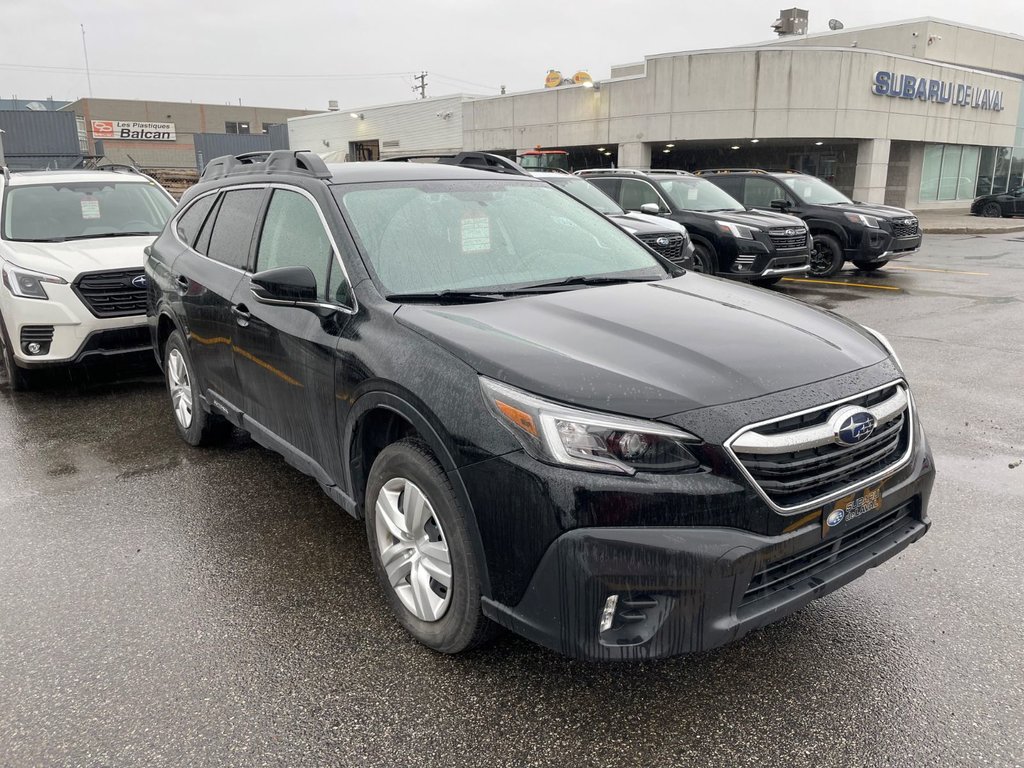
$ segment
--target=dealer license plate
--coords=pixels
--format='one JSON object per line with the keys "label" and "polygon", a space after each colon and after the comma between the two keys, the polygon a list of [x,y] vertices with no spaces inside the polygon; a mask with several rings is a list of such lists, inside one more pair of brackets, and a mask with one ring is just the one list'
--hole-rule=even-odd
{"label": "dealer license plate", "polygon": [[881,509],[883,501],[883,483],[866,487],[824,506],[822,512],[822,538],[828,538],[836,535],[855,525],[864,518]]}

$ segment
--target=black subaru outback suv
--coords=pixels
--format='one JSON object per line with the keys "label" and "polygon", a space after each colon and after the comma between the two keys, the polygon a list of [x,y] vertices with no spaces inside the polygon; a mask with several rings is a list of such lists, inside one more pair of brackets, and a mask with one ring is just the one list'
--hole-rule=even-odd
{"label": "black subaru outback suv", "polygon": [[794,217],[771,211],[751,213],[746,211],[743,205],[705,180],[683,171],[615,169],[595,169],[576,172],[604,192],[626,210],[664,216],[685,226],[694,244],[694,262],[696,271],[752,282],[763,286],[773,284],[786,275],[802,275],[808,271],[810,243],[805,225]]}
{"label": "black subaru outback suv", "polygon": [[364,520],[373,566],[398,621],[423,645],[454,653],[481,643],[498,624],[566,654],[592,659],[640,659],[715,647],[788,614],[893,556],[924,535],[934,473],[929,449],[899,362],[883,337],[849,321],[747,286],[683,271],[644,247],[597,212],[537,179],[445,164],[356,163],[328,166],[310,152],[282,152],[214,160],[153,246],[147,262],[150,330],[167,382],[171,415],[182,438],[192,445],[213,441],[233,424],[316,480],[343,509]]}
{"label": "black subaru outback suv", "polygon": [[827,277],[835,274],[850,260],[858,269],[870,272],[885,266],[889,261],[917,252],[922,242],[918,219],[908,210],[891,206],[855,202],[826,182],[816,177],[796,172],[769,172],[756,169],[712,169],[697,172],[751,209],[773,208],[794,215],[805,221],[812,235],[811,274],[818,277]]}

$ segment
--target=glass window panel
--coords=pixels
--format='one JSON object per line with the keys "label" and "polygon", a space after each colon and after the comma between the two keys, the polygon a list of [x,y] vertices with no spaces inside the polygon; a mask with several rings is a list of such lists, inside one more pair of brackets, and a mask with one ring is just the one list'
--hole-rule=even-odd
{"label": "glass window panel", "polygon": [[986,195],[991,193],[992,185],[992,179],[996,154],[996,147],[983,147],[981,150],[976,191],[976,196]]}
{"label": "glass window panel", "polygon": [[1007,191],[1007,187],[1010,171],[1010,165],[1012,148],[1008,147],[999,147],[997,152],[992,193],[1002,193]]}
{"label": "glass window panel", "polygon": [[977,182],[980,148],[973,146],[965,146],[962,153],[957,190],[957,200],[968,200],[973,199]]}
{"label": "glass window panel", "polygon": [[1016,189],[1024,185],[1024,147],[1018,147],[1013,150],[1008,188],[1010,190]]}
{"label": "glass window panel", "polygon": [[962,146],[958,145],[944,145],[937,200],[954,200],[956,195]]}
{"label": "glass window panel", "polygon": [[931,144],[925,146],[919,200],[923,202],[936,200],[939,179],[942,161],[943,145]]}

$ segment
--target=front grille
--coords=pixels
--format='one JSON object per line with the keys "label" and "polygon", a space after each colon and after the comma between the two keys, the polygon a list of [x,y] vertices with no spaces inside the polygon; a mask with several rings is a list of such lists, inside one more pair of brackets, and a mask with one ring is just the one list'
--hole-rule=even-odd
{"label": "front grille", "polygon": [[787,228],[768,230],[769,237],[774,247],[778,250],[807,249],[807,233],[806,229]]}
{"label": "front grille", "polygon": [[772,259],[767,268],[774,269],[785,269],[804,266],[807,266],[809,262],[809,257],[806,253],[792,256],[780,256]]}
{"label": "front grille", "polygon": [[917,218],[910,218],[912,219],[893,220],[890,222],[894,238],[899,238],[915,236],[919,234],[919,224]]}
{"label": "front grille", "polygon": [[792,587],[802,581],[812,578],[825,569],[859,554],[911,522],[914,504],[910,502],[877,518],[832,539],[820,543],[806,550],[770,563],[753,576],[741,600],[741,606],[745,606]]}
{"label": "front grille", "polygon": [[31,325],[29,326],[23,326],[21,330],[21,343],[23,346],[29,343],[49,344],[53,341],[54,333],[54,326],[50,325]]}
{"label": "front grille", "polygon": [[674,261],[678,261],[682,256],[685,240],[683,236],[679,234],[669,233],[656,233],[652,234],[638,235],[638,239],[668,259]]}
{"label": "front grille", "polygon": [[144,275],[143,269],[136,269],[91,273],[80,276],[73,285],[74,291],[94,315],[101,318],[126,316],[144,314],[146,310],[146,289],[144,281],[139,287],[131,282]]}
{"label": "front grille", "polygon": [[[787,511],[817,502],[833,494],[853,487],[893,467],[907,455],[911,437],[909,397],[903,384],[894,384],[863,395],[746,430],[731,441],[729,447],[736,459],[753,481],[774,505]],[[876,414],[876,425],[868,438],[852,446],[834,441],[830,420],[839,409],[856,405]]]}

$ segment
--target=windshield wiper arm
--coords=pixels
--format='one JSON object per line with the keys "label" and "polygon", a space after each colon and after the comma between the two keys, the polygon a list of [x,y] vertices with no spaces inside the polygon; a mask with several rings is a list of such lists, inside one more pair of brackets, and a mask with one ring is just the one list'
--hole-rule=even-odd
{"label": "windshield wiper arm", "polygon": [[156,236],[160,232],[111,232],[109,233],[87,234],[66,237],[64,240],[68,241],[90,239],[98,239],[116,237],[139,236]]}
{"label": "windshield wiper arm", "polygon": [[608,285],[635,282],[650,282],[665,279],[666,276],[622,277],[600,276],[572,276],[559,280],[527,285],[507,290],[507,293],[512,294],[525,292],[542,291],[546,289],[568,286],[599,285]]}
{"label": "windshield wiper arm", "polygon": [[503,296],[500,292],[443,290],[435,292],[422,292],[392,293],[385,296],[388,301],[400,303],[409,302],[485,302],[502,300]]}

